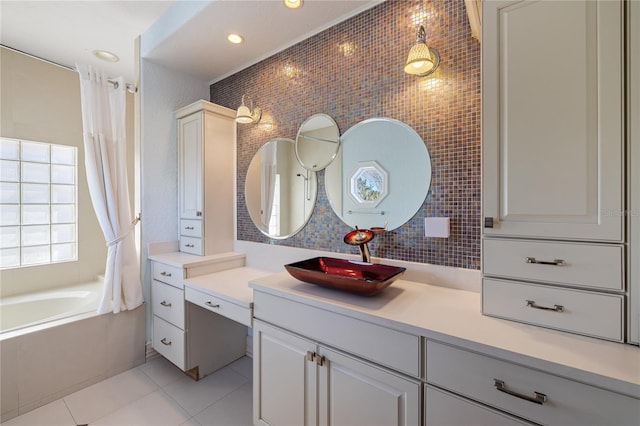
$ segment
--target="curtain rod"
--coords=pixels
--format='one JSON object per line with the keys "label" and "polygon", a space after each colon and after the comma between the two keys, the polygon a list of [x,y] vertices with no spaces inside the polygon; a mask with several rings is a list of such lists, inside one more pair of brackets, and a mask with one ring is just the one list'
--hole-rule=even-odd
{"label": "curtain rod", "polygon": [[[3,44],[0,44],[3,47],[13,51],[24,55],[47,63],[53,65],[75,72],[79,72],[74,68],[70,67],[47,59],[19,50]],[[131,93],[137,93],[137,88],[134,84],[130,83],[126,83],[126,89]],[[112,84],[116,90],[119,86],[118,82],[114,80],[108,79],[108,83]]]}

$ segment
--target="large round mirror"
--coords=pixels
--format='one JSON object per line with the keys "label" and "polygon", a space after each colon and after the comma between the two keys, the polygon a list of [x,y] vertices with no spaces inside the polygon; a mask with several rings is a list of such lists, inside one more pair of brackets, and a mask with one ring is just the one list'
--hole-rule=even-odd
{"label": "large round mirror", "polygon": [[336,158],[325,170],[325,180],[326,192],[332,209],[348,226],[366,229],[377,227],[384,227],[388,230],[393,230],[410,220],[422,206],[429,190],[431,178],[431,164],[430,157],[423,140],[411,127],[397,120],[386,118],[374,118],[360,122],[345,132],[341,138],[341,148]]}
{"label": "large round mirror", "polygon": [[271,238],[280,239],[289,237],[300,231],[310,218],[316,200],[317,190],[317,184],[316,173],[305,169],[298,162],[295,155],[294,141],[290,139],[280,138],[271,140],[261,147],[252,160],[247,171],[245,185],[245,198],[248,211],[253,222],[260,231]]}
{"label": "large round mirror", "polygon": [[300,127],[296,138],[295,147],[296,156],[301,165],[308,170],[315,171],[321,170],[328,166],[336,156],[340,145],[340,138],[338,126],[332,118],[325,114],[315,114],[307,119]]}

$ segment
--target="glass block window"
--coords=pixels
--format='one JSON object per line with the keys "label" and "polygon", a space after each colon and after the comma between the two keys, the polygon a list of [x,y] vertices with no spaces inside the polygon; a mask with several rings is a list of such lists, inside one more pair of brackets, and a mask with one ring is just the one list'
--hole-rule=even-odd
{"label": "glass block window", "polygon": [[0,138],[0,269],[13,268],[77,260],[77,147],[4,138]]}

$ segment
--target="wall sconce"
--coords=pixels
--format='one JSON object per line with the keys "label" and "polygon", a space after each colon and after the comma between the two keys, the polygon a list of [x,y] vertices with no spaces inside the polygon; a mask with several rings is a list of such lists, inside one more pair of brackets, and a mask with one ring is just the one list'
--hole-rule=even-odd
{"label": "wall sconce", "polygon": [[241,106],[237,110],[236,118],[235,121],[239,123],[245,124],[254,123],[252,124],[258,123],[261,117],[261,109],[257,107],[255,109],[253,106],[252,100],[249,98],[251,109],[245,105],[245,95],[242,96]]}
{"label": "wall sconce", "polygon": [[411,47],[404,70],[408,74],[420,76],[426,76],[434,72],[438,67],[440,60],[439,53],[434,49],[429,47],[426,43],[426,32],[422,24],[418,27],[415,45]]}

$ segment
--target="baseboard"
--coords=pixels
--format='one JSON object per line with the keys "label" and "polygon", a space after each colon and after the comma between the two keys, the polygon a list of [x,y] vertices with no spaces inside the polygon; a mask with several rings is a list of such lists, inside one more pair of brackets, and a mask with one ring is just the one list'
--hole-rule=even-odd
{"label": "baseboard", "polygon": [[158,352],[153,349],[151,342],[146,342],[145,361],[145,362],[149,362],[152,360],[161,356]]}

